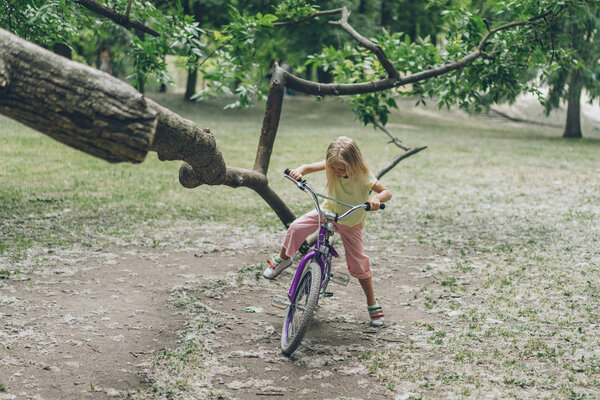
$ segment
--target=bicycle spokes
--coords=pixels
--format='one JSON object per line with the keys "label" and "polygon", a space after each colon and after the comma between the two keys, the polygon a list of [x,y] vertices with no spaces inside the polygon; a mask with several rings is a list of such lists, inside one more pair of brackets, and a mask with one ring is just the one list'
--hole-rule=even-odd
{"label": "bicycle spokes", "polygon": [[281,347],[284,354],[290,355],[299,345],[309,325],[316,308],[319,296],[319,292],[321,281],[321,273],[320,266],[316,263],[310,263],[306,271],[302,276],[298,285],[294,290],[283,327]]}

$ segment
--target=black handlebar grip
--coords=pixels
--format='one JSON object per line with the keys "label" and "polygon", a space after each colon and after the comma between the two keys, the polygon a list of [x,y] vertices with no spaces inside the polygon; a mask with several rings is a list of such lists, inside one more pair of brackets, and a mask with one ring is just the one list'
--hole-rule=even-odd
{"label": "black handlebar grip", "polygon": [[289,176],[289,175],[291,171],[289,168],[286,168],[284,172],[284,174]]}
{"label": "black handlebar grip", "polygon": [[[370,211],[371,207],[369,202],[367,202],[365,203],[366,207],[365,210],[368,211]],[[380,204],[380,208],[381,210],[385,209],[385,204],[383,203]]]}

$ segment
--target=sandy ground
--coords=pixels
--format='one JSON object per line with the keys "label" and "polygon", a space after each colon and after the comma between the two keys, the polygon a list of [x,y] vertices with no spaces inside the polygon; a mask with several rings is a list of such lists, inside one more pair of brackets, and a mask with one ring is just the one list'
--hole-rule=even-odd
{"label": "sandy ground", "polygon": [[[285,293],[292,277],[291,268],[273,282],[258,277],[270,248],[254,248],[244,235],[232,233],[223,228],[206,226],[198,235],[213,238],[215,245],[205,245],[203,251],[182,246],[154,248],[128,244],[109,248],[77,249],[59,253],[39,248],[33,251],[31,258],[45,257],[44,266],[0,280],[1,321],[0,376],[6,388],[0,399],[95,399],[133,397],[167,398],[175,391],[197,393],[191,397],[252,399],[266,396],[320,398],[388,398],[387,387],[370,373],[361,354],[407,342],[412,323],[428,317],[409,305],[414,289],[434,278],[422,274],[423,265],[432,258],[420,247],[378,254],[372,259],[379,299],[386,307],[387,326],[379,331],[369,326],[362,291],[354,280],[348,286],[330,285],[335,297],[324,299],[314,324],[298,351],[290,358],[283,356],[279,348],[283,312],[270,306],[271,296]],[[403,280],[389,279],[400,274]],[[282,233],[272,233],[275,241]],[[242,242],[240,251],[232,250]]]}

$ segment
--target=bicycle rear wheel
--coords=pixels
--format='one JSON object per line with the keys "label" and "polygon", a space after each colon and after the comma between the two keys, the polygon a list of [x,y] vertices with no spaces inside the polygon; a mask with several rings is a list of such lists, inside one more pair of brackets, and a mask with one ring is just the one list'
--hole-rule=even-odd
{"label": "bicycle rear wheel", "polygon": [[283,353],[289,356],[296,350],[302,340],[305,333],[315,312],[320,290],[321,282],[321,270],[319,264],[311,261],[305,270],[293,295],[291,301],[282,329],[281,344],[281,349]]}

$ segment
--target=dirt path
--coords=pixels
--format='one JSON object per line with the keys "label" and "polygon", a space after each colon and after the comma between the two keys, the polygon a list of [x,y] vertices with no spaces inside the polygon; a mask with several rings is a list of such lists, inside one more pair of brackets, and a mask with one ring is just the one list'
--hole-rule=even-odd
{"label": "dirt path", "polygon": [[[7,387],[0,394],[0,399],[95,399],[133,397],[233,398],[248,399],[269,396],[284,398],[302,395],[312,398],[344,397],[355,398],[386,398],[385,382],[378,382],[369,371],[369,351],[408,343],[407,331],[413,321],[423,319],[423,313],[410,307],[411,294],[423,279],[420,271],[427,260],[422,249],[404,249],[399,260],[393,249],[373,257],[374,268],[385,272],[376,276],[379,298],[386,307],[387,327],[380,331],[372,330],[367,323],[363,295],[356,281],[345,287],[333,287],[336,296],[325,301],[313,327],[297,353],[290,359],[282,356],[279,347],[282,313],[270,306],[271,296],[284,293],[293,273],[287,270],[276,282],[258,279],[266,249],[254,249],[247,243],[238,251],[232,250],[241,239],[233,235],[223,249],[204,246],[204,252],[181,246],[154,248],[129,246],[65,251],[59,254],[40,248],[32,257],[44,260],[40,267],[0,280],[0,343],[0,381]],[[402,280],[389,278],[403,276]]]}

